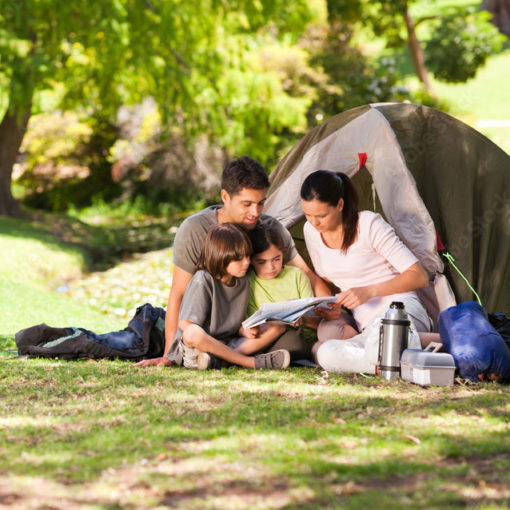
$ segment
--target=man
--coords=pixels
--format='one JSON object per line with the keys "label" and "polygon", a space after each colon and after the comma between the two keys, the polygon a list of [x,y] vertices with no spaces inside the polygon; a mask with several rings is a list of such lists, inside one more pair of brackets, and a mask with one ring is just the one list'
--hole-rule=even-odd
{"label": "man", "polygon": [[269,185],[267,173],[260,163],[247,156],[243,156],[227,164],[223,172],[221,184],[221,197],[223,204],[212,206],[187,218],[179,228],[174,241],[174,269],[173,280],[167,306],[165,325],[165,351],[163,357],[141,361],[137,366],[159,365],[168,366],[173,363],[166,357],[177,331],[179,309],[186,288],[196,270],[198,259],[209,228],[214,224],[228,222],[237,224],[247,230],[253,229],[258,222],[273,224],[278,230],[285,244],[284,255],[285,263],[300,268],[309,276],[315,295],[330,295],[330,291],[322,280],[312,272],[297,251],[290,233],[275,219],[262,213]]}

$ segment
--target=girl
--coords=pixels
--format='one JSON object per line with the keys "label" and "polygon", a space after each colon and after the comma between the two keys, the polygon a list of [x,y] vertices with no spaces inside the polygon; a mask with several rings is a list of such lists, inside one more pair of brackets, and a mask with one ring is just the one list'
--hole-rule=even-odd
{"label": "girl", "polygon": [[185,367],[203,369],[217,367],[219,359],[248,368],[285,368],[289,365],[290,357],[288,351],[282,350],[256,356],[247,356],[232,349],[229,344],[235,343],[239,335],[240,325],[244,318],[249,296],[249,282],[245,276],[250,263],[251,244],[246,234],[231,223],[220,223],[211,228],[207,236],[199,261],[199,269],[194,275],[186,289],[179,314],[178,331],[168,354],[170,360]]}
{"label": "girl", "polygon": [[[248,274],[250,282],[250,296],[247,312],[248,317],[258,310],[263,303],[285,301],[291,299],[313,297],[313,292],[308,278],[299,268],[283,265],[284,244],[279,234],[275,228],[269,225],[260,224],[248,233],[254,251],[251,260],[252,268]],[[279,325],[267,324],[254,329],[259,331],[248,331],[245,339],[241,339],[236,346],[236,350],[246,355],[265,350],[282,349],[288,350],[293,361],[310,358],[310,349],[301,329]],[[318,323],[318,318],[305,318],[304,323],[316,330]],[[353,336],[358,332],[351,328]]]}

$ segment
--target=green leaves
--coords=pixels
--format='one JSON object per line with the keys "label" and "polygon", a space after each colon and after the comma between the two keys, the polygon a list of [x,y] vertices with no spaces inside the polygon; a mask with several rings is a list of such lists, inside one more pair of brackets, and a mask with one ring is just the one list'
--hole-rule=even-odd
{"label": "green leaves", "polygon": [[441,17],[433,34],[426,46],[426,59],[427,65],[437,79],[450,82],[464,82],[475,76],[479,68],[483,65],[490,54],[500,49],[505,38],[489,21],[491,15],[487,12],[476,12],[467,9],[462,11],[457,10]]}

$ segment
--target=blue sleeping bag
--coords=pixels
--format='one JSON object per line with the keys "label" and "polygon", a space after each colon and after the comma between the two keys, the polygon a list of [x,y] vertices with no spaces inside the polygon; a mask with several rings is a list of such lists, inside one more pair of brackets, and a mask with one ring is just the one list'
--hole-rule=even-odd
{"label": "blue sleeping bag", "polygon": [[501,336],[489,322],[485,309],[476,302],[466,302],[445,310],[440,314],[439,323],[439,330],[441,338],[446,350],[453,356],[456,367],[461,377],[474,381],[480,380],[478,374],[499,374],[499,382],[510,382],[510,350]]}

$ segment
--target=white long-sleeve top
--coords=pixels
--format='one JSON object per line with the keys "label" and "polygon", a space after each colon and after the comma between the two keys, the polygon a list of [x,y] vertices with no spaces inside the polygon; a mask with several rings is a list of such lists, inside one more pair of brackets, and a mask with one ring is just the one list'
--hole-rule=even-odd
{"label": "white long-sleeve top", "polygon": [[[304,234],[306,245],[316,272],[319,276],[327,278],[343,291],[356,287],[362,287],[386,281],[403,272],[417,262],[417,259],[398,237],[392,227],[382,219],[381,215],[368,211],[359,212],[358,235],[354,243],[344,252],[338,249],[332,249],[325,244],[320,233],[307,221],[304,226]],[[361,331],[376,318],[384,314],[392,301],[406,301],[411,300],[422,306],[415,292],[408,292],[373,298],[352,310],[353,315]]]}

